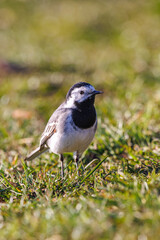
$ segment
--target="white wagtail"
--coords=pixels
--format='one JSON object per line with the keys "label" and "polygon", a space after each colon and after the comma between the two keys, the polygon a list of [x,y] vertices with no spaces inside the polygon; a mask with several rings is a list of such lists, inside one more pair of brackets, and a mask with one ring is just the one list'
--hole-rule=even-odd
{"label": "white wagtail", "polygon": [[32,160],[41,154],[48,150],[54,153],[59,155],[61,163],[61,176],[64,177],[63,159],[63,153],[68,152],[75,152],[74,157],[76,162],[77,172],[78,170],[78,166],[79,158],[82,154],[87,148],[93,139],[97,126],[97,120],[96,111],[94,106],[95,96],[97,94],[101,94],[101,91],[96,91],[94,87],[88,83],[84,82],[79,82],[72,86],[68,92],[66,96],[66,100],[60,105],[52,115],[49,120],[41,137],[39,147],[30,154],[24,159],[28,161]]}

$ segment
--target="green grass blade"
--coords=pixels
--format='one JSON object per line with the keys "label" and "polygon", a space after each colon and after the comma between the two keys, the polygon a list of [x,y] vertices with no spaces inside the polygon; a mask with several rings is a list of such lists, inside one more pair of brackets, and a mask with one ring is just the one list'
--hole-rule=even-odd
{"label": "green grass blade", "polygon": [[1,171],[1,175],[2,177],[6,183],[6,185],[7,183],[10,187],[16,194],[21,195],[22,195],[21,191],[12,185],[7,179]]}
{"label": "green grass blade", "polygon": [[85,177],[84,177],[80,183],[81,184],[90,176],[97,170],[100,166],[107,158],[108,157],[105,158],[99,162],[93,170]]}

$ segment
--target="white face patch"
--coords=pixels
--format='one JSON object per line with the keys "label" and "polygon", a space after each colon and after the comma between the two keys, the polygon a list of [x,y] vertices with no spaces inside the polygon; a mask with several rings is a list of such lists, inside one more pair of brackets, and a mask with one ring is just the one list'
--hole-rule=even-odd
{"label": "white face patch", "polygon": [[67,103],[67,107],[73,107],[75,102],[76,101],[80,103],[81,102],[85,101],[94,90],[95,92],[95,88],[94,87],[90,85],[91,86],[84,86],[77,88],[73,89],[73,91],[72,91],[70,96],[67,100],[66,105]]}

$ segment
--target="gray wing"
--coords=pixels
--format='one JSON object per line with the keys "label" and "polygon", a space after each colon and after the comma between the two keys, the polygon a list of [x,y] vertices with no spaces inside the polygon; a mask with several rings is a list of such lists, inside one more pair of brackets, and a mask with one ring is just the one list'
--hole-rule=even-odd
{"label": "gray wing", "polygon": [[40,146],[45,145],[48,139],[57,131],[56,128],[57,123],[59,116],[58,112],[60,112],[56,110],[52,115],[49,120],[46,126],[44,131],[41,136],[40,142]]}
{"label": "gray wing", "polygon": [[[71,110],[67,108],[63,108],[63,106],[62,104],[52,115],[49,120],[47,124],[43,133],[42,134],[40,141],[40,147],[45,145],[46,144],[48,139],[55,133],[57,132],[57,126],[63,125],[65,124],[66,114],[68,110]],[[61,106],[62,108],[60,108]]]}
{"label": "gray wing", "polygon": [[56,131],[56,125],[53,121],[53,123],[48,124],[50,123],[48,123],[43,133],[42,134],[40,141],[40,146],[41,146],[45,145],[47,141]]}

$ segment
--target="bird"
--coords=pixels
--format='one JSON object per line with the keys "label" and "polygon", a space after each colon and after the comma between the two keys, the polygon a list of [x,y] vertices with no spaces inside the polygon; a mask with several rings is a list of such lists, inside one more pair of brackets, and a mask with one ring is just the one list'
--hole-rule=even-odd
{"label": "bird", "polygon": [[96,111],[94,105],[96,95],[104,92],[98,91],[90,84],[86,82],[78,82],[71,87],[67,93],[65,101],[54,111],[49,120],[41,136],[39,146],[28,155],[25,159],[25,161],[30,161],[34,159],[43,153],[49,150],[51,152],[59,155],[59,157],[61,164],[61,177],[64,178],[64,158],[63,154],[68,152],[72,152],[76,163],[77,172],[79,177],[79,172],[78,168],[79,160],[83,153],[88,147],[92,141],[94,137],[97,127],[97,116]]}

